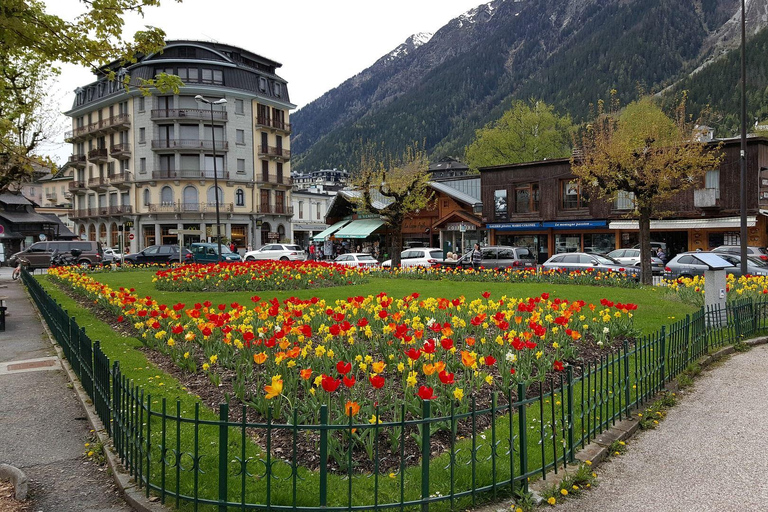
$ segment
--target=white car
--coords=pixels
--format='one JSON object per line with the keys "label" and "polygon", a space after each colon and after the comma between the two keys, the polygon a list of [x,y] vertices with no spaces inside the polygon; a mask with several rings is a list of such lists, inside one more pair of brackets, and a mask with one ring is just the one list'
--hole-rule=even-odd
{"label": "white car", "polygon": [[371,255],[367,253],[346,253],[338,256],[333,262],[340,265],[370,268],[379,266],[379,262]]}
{"label": "white car", "polygon": [[257,250],[246,252],[243,258],[245,261],[268,260],[295,261],[305,261],[307,258],[307,254],[299,245],[285,244],[267,244]]}
{"label": "white car", "polygon": [[103,257],[102,261],[105,263],[122,262],[124,255],[119,252],[119,250],[112,248],[105,248],[103,251]]}
{"label": "white car", "polygon": [[[436,248],[414,248],[401,251],[401,268],[414,267],[430,267],[444,261],[444,257],[442,249]],[[381,267],[391,267],[392,263],[391,260],[387,260],[382,263]]]}

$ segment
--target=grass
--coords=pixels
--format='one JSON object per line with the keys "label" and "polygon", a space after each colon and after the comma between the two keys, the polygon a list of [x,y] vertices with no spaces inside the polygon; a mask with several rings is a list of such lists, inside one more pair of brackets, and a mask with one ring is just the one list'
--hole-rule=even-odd
{"label": "grass", "polygon": [[[115,335],[111,327],[80,306],[45,277],[39,276],[40,283],[87,331],[92,340],[101,340],[103,350],[112,361],[120,361],[124,374],[143,390],[154,413],[140,428],[149,428],[152,449],[149,468],[153,482],[160,482],[186,496],[195,496],[215,498],[218,494],[219,427],[205,422],[217,419],[217,413],[203,405],[172,377],[156,369],[138,349],[142,346],[140,339]],[[639,304],[635,323],[643,332],[655,332],[661,325],[670,321],[671,309],[678,316],[685,313],[685,306],[663,300],[656,289],[619,289],[566,285],[545,288],[540,284],[511,284],[462,282],[459,290],[453,282],[415,281],[372,278],[367,284],[287,293],[260,293],[265,298],[309,297],[319,295],[329,300],[384,292],[396,297],[418,292],[424,296],[478,296],[486,290],[494,296],[537,296],[546,291],[555,297],[598,303],[601,298]],[[430,494],[436,497],[508,480],[513,470],[508,456],[510,436],[514,441],[515,465],[520,451],[520,430],[517,414],[500,416],[494,427],[469,440],[458,441],[453,452],[447,452],[431,460]],[[338,475],[328,475],[328,506],[346,507],[350,493],[353,503],[370,503],[371,497],[377,495],[380,503],[419,500],[421,491],[421,467],[417,465],[400,472],[376,477],[354,474],[350,480]],[[266,455],[248,439],[242,440],[242,428],[231,427],[226,458],[230,460],[228,494],[230,501],[263,502],[267,491]],[[563,417],[566,399],[556,394],[527,409],[529,431],[526,449],[530,468],[552,466],[552,459],[562,455]],[[609,381],[610,370],[606,369],[596,378],[574,385],[574,432],[577,440],[582,437],[579,432],[596,432],[616,411],[616,380]],[[290,504],[295,499],[297,506],[317,506],[319,473],[271,458],[273,483],[270,487],[272,504]],[[216,294],[159,292],[153,287],[151,271],[99,273],[98,280],[113,287],[125,286],[134,287],[140,296],[149,295],[162,303],[233,302],[249,303],[252,293],[225,293],[218,301]],[[182,416],[190,419],[198,409],[200,422],[185,422],[175,429],[176,422],[170,420],[165,439],[161,435],[160,411],[164,401],[170,415],[175,415],[177,404]],[[184,455],[180,465],[159,463],[163,447]],[[489,498],[488,494],[472,493],[455,501],[454,506],[469,506]],[[201,474],[188,470],[195,451],[195,438],[199,449]],[[247,469],[252,476],[245,478],[238,472],[236,459],[253,459]],[[432,510],[448,510],[449,502],[432,503]],[[621,382],[625,376],[620,367],[614,378]],[[642,390],[636,389],[631,396],[632,401]],[[497,456],[495,463],[490,456],[493,450]],[[629,378],[634,378],[631,363]]]}

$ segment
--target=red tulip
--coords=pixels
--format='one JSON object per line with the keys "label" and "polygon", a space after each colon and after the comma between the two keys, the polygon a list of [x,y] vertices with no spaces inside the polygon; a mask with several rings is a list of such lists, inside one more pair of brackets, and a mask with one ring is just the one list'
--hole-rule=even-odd
{"label": "red tulip", "polygon": [[448,373],[444,370],[442,370],[438,375],[439,378],[442,383],[447,385],[452,384],[455,382],[454,377],[454,373]]}
{"label": "red tulip", "polygon": [[482,296],[486,299],[488,299],[490,297],[491,293],[486,291],[482,293]]}
{"label": "red tulip", "polygon": [[433,388],[425,386],[421,386],[418,391],[417,395],[423,400],[430,400],[436,398]]}
{"label": "red tulip", "polygon": [[335,379],[327,375],[323,375],[322,378],[321,384],[323,388],[326,392],[331,393],[337,390],[341,383],[341,379]]}
{"label": "red tulip", "polygon": [[487,366],[491,366],[495,364],[496,360],[493,356],[489,356],[485,357],[485,363]]}
{"label": "red tulip", "polygon": [[346,374],[343,378],[343,383],[345,387],[349,388],[353,387],[356,381],[354,375],[347,377]]}
{"label": "red tulip", "polygon": [[414,348],[412,348],[405,352],[405,353],[410,359],[414,361],[419,359],[419,358],[421,354],[421,350]]}
{"label": "red tulip", "polygon": [[453,347],[453,340],[450,338],[445,338],[441,340],[441,346],[442,346],[444,350],[448,351],[449,350]]}
{"label": "red tulip", "polygon": [[380,375],[376,375],[374,376],[370,376],[369,379],[371,384],[375,389],[379,389],[383,387],[385,383],[385,378]]}
{"label": "red tulip", "polygon": [[554,370],[559,371],[563,371],[564,368],[562,362],[555,360],[554,363],[553,368],[554,366]]}
{"label": "red tulip", "polygon": [[345,375],[351,371],[352,367],[351,363],[347,363],[343,361],[339,361],[336,366],[337,371],[342,375]]}

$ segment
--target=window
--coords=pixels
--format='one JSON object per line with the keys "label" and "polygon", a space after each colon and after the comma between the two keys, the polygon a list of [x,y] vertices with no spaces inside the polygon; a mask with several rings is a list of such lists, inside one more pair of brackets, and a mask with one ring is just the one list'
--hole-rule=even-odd
{"label": "window", "polygon": [[583,191],[579,180],[563,180],[561,183],[561,188],[562,200],[561,205],[562,209],[572,209],[585,208],[588,203],[583,194]]}
{"label": "window", "polygon": [[146,158],[142,157],[141,159],[140,157],[139,168],[140,172],[142,173],[146,173]]}
{"label": "window", "polygon": [[221,187],[209,187],[207,194],[207,202],[211,205],[215,205],[216,201],[216,195],[217,191],[218,193],[219,204],[225,199],[222,192]]}
{"label": "window", "polygon": [[195,187],[190,185],[184,188],[183,195],[184,211],[195,211],[198,207],[198,192]]}
{"label": "window", "polygon": [[239,144],[244,145],[245,143],[245,134],[244,130],[240,129],[236,129],[236,143]]}
{"label": "window", "polygon": [[507,219],[507,190],[504,189],[500,190],[494,190],[494,211],[496,219]]}
{"label": "window", "polygon": [[237,159],[237,173],[245,173],[245,159]]}
{"label": "window", "polygon": [[275,96],[280,97],[282,93],[281,85],[279,82],[275,82],[274,85],[274,92]]}
{"label": "window", "polygon": [[720,169],[713,169],[707,171],[705,175],[705,189],[714,189],[716,199],[720,198]]}
{"label": "window", "polygon": [[236,201],[236,206],[245,206],[245,195],[243,189],[238,188],[235,193]]}
{"label": "window", "polygon": [[238,114],[244,114],[244,101],[241,99],[236,99],[235,102],[235,113]]}
{"label": "window", "polygon": [[260,77],[259,80],[259,90],[263,92],[266,92],[267,88],[267,79],[264,77]]}
{"label": "window", "polygon": [[634,193],[625,191],[618,191],[615,202],[615,210],[634,210]]}
{"label": "window", "polygon": [[535,183],[526,183],[515,186],[515,213],[526,213],[539,211],[539,185]]}
{"label": "window", "polygon": [[144,112],[145,110],[145,98],[144,96],[140,96],[138,99],[138,111],[140,112]]}
{"label": "window", "polygon": [[320,217],[321,206],[319,202],[316,205],[316,217],[319,221]]}
{"label": "window", "polygon": [[173,190],[170,186],[166,186],[161,189],[161,203],[164,205],[171,205],[174,201]]}
{"label": "window", "polygon": [[298,201],[298,217],[299,219],[303,219],[303,201]]}
{"label": "window", "polygon": [[145,189],[143,193],[143,202],[144,206],[148,206],[150,203],[150,191],[149,189]]}
{"label": "window", "polygon": [[267,182],[269,181],[269,167],[268,162],[267,160],[263,160],[261,161],[262,167],[262,181]]}
{"label": "window", "polygon": [[146,141],[146,128],[142,127],[140,128],[139,129],[139,143],[145,143]]}

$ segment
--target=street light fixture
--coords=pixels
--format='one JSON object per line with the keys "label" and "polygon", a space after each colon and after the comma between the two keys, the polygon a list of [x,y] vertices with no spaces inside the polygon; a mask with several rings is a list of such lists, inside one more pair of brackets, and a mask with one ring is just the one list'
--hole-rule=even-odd
{"label": "street light fixture", "polygon": [[219,191],[217,175],[217,159],[215,145],[215,136],[213,106],[226,104],[227,100],[224,98],[214,101],[208,100],[201,95],[196,95],[194,100],[210,105],[211,123],[212,146],[213,158],[214,179],[215,199],[216,228],[217,240],[217,261],[220,262],[222,256],[220,222],[220,210]]}

